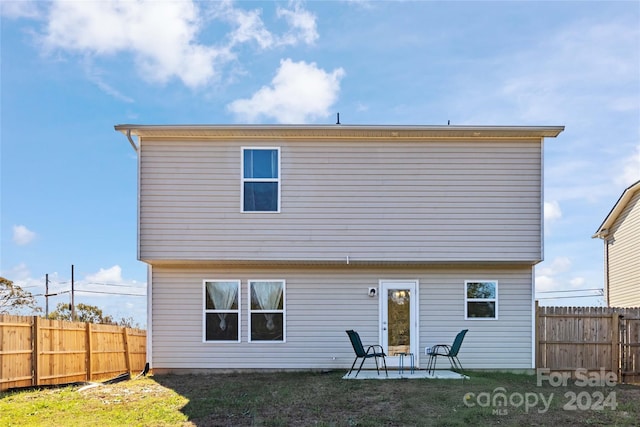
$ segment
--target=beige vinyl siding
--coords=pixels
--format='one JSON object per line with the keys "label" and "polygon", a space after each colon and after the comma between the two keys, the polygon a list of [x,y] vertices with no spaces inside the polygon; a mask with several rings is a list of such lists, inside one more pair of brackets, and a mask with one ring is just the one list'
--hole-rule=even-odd
{"label": "beige vinyl siding", "polygon": [[609,244],[609,305],[615,307],[640,307],[640,191],[637,191],[620,214],[611,229],[609,238],[613,241]]}
{"label": "beige vinyl siding", "polygon": [[[293,268],[205,267],[187,268],[153,267],[153,305],[153,357],[152,366],[159,371],[187,369],[347,369],[353,361],[354,355],[345,331],[353,328],[359,332],[365,344],[378,344],[380,338],[379,299],[368,297],[368,287],[378,287],[380,279],[419,280],[419,366],[425,367],[424,345],[438,343],[450,343],[458,331],[465,328],[470,329],[459,355],[464,367],[480,369],[532,369],[531,267],[527,265],[516,267],[388,267],[366,268],[343,265],[331,267]],[[286,279],[286,343],[247,342],[247,281],[253,279]],[[203,342],[203,279],[241,280],[241,343]],[[464,282],[467,278],[499,280],[499,319],[488,321],[464,320]]]}
{"label": "beige vinyl siding", "polygon": [[[535,262],[541,260],[541,142],[539,138],[494,141],[486,140],[403,140],[381,141],[343,140],[284,141],[140,140],[140,258],[150,262],[157,260],[294,260],[341,261],[349,257],[354,261],[496,261]],[[242,213],[240,204],[241,150],[243,146],[281,147],[281,213]]]}
{"label": "beige vinyl siding", "polygon": [[[467,273],[464,269],[446,270],[440,271],[433,277],[427,276],[421,283],[421,289],[428,290],[428,296],[421,295],[421,302],[427,303],[421,308],[424,314],[421,318],[421,350],[427,345],[443,343],[451,344],[457,333],[463,329],[470,329],[464,340],[459,357],[464,367],[479,369],[533,369],[532,354],[532,321],[531,268],[519,270],[470,269]],[[498,320],[484,319],[464,320],[464,280],[498,280]],[[438,363],[438,367],[447,368],[449,362],[443,361]],[[461,273],[464,277],[461,283]]]}

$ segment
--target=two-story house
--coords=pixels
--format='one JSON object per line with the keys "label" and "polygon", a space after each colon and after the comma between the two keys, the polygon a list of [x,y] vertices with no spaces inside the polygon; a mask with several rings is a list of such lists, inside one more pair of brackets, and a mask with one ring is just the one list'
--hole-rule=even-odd
{"label": "two-story house", "polygon": [[596,232],[593,237],[601,238],[604,242],[605,297],[607,305],[611,307],[640,307],[640,180],[625,189],[614,206]]}
{"label": "two-story house", "polygon": [[418,356],[417,365],[425,366],[424,346],[450,342],[460,329],[470,329],[459,357],[466,369],[530,369],[534,367],[534,266],[543,259],[543,138],[558,136],[563,126],[494,126],[208,125],[117,125],[116,130],[125,134],[139,156],[138,257],[148,265],[148,311],[149,361],[156,372],[210,370],[349,368],[354,354],[344,330],[357,329],[366,344],[382,344],[391,366],[398,361],[394,353],[410,351]]}

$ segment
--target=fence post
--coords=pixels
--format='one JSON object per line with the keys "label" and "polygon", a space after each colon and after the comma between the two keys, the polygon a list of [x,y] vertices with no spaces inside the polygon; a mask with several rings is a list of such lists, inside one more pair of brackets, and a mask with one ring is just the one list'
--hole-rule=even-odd
{"label": "fence post", "polygon": [[92,368],[92,330],[91,323],[87,321],[86,326],[86,361],[85,359],[86,367],[86,381],[92,381],[92,375],[93,377]]}
{"label": "fence post", "polygon": [[40,377],[39,356],[40,349],[39,348],[40,324],[40,318],[37,316],[33,316],[32,341],[32,358],[31,362],[32,366],[32,385],[36,386],[40,384]]}
{"label": "fence post", "polygon": [[619,313],[615,312],[612,315],[612,337],[611,360],[611,365],[612,371],[615,371],[617,382],[622,382],[620,364],[620,350],[619,352],[620,344],[620,336],[619,329],[620,317]]}
{"label": "fence post", "polygon": [[125,357],[126,369],[129,374],[131,374],[131,367],[130,352],[128,340],[128,329],[125,327],[123,327],[123,333],[125,352]]}

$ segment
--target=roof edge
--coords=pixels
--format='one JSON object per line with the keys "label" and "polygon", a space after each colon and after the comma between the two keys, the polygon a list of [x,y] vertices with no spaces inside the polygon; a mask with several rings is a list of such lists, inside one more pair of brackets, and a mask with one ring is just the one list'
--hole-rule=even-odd
{"label": "roof edge", "polygon": [[[177,135],[183,133],[188,133],[193,136],[220,136],[234,134],[246,137],[255,137],[272,135],[298,137],[300,131],[315,132],[317,137],[355,135],[360,134],[367,137],[416,137],[441,136],[448,134],[454,137],[556,137],[564,130],[564,126],[494,126],[452,125],[441,126],[427,125],[254,125],[237,125],[175,124],[153,125],[127,124],[119,124],[114,126],[115,130],[125,134],[129,133],[138,136]],[[364,135],[373,132],[377,135]]]}
{"label": "roof edge", "polygon": [[592,236],[592,238],[599,238],[604,239],[608,237],[610,228],[624,209],[631,198],[632,198],[636,191],[640,191],[640,180],[628,186],[625,190],[624,190],[618,200],[613,207],[596,232]]}

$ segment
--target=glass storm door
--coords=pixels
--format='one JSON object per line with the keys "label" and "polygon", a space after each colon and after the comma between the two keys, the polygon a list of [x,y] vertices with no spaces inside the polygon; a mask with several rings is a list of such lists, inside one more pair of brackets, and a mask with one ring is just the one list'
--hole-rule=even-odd
{"label": "glass storm door", "polygon": [[[388,357],[387,364],[391,367],[397,367],[399,363],[399,353],[413,353],[416,361],[416,367],[419,356],[418,352],[417,331],[417,281],[382,281],[380,288],[380,300],[381,342],[384,350]],[[409,360],[405,357],[404,366],[409,367]]]}

